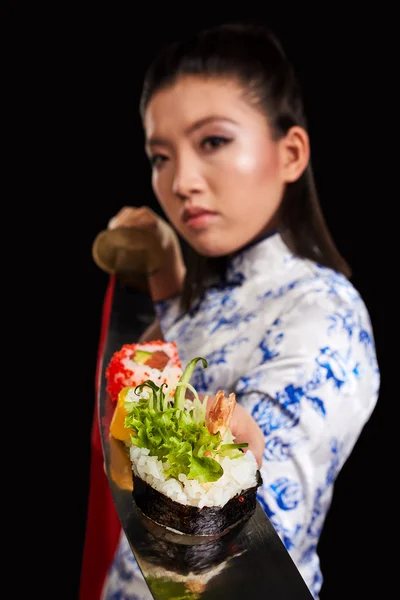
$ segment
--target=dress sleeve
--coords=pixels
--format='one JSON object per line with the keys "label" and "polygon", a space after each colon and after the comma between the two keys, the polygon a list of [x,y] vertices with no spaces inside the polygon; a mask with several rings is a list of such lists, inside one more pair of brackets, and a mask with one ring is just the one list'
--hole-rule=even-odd
{"label": "dress sleeve", "polygon": [[315,550],[331,498],[334,481],[357,440],[377,401],[379,384],[379,374],[369,317],[362,302],[355,306],[345,306],[330,299],[309,299],[306,295],[270,326],[246,362],[249,366],[242,377],[236,381],[235,390],[237,400],[249,410],[263,431],[265,438],[265,448],[261,472],[263,483],[259,490],[259,500],[285,545],[298,565],[311,569],[310,560],[317,560]]}

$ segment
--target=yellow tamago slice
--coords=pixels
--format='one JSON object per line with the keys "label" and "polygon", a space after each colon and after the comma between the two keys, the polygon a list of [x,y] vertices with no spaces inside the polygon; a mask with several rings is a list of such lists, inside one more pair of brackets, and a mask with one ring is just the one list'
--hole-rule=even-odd
{"label": "yellow tamago slice", "polygon": [[124,423],[127,412],[124,405],[126,397],[127,391],[131,388],[123,388],[119,394],[117,402],[111,422],[110,427],[110,434],[115,438],[125,442],[130,442],[130,436],[134,434],[133,430],[129,428],[125,428]]}

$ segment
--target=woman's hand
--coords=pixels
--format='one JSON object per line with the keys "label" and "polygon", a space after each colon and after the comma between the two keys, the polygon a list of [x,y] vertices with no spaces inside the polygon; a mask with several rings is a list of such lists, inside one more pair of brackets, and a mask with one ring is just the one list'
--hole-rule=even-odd
{"label": "woman's hand", "polygon": [[240,404],[236,403],[232,416],[230,424],[231,431],[235,438],[235,443],[243,443],[247,442],[249,444],[247,449],[252,451],[257,461],[259,467],[261,467],[265,445],[265,439],[262,431],[257,423],[247,410],[242,406]]}
{"label": "woman's hand", "polygon": [[186,271],[178,237],[172,227],[162,218],[147,206],[137,207],[124,206],[109,222],[107,230],[103,231],[97,236],[93,246],[93,256],[96,263],[105,270],[111,273],[128,274],[138,272],[147,276],[150,290],[153,301],[162,300],[180,293]]}
{"label": "woman's hand", "polygon": [[137,207],[125,206],[113,217],[109,220],[108,229],[113,230],[120,228],[134,228],[148,233],[154,245],[157,245],[164,252],[168,251],[172,246],[180,245],[177,236],[171,226],[151,209],[146,206]]}

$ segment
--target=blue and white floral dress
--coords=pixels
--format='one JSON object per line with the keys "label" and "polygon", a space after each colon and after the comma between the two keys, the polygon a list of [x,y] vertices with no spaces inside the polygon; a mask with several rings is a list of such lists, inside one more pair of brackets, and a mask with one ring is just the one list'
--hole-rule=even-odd
{"label": "blue and white floral dress", "polygon": [[[334,481],[353,448],[378,399],[380,379],[370,318],[364,302],[355,288],[344,276],[314,263],[294,256],[277,233],[238,253],[231,262],[224,284],[209,289],[200,305],[190,314],[180,315],[178,298],[156,304],[156,309],[166,341],[176,341],[183,366],[196,355],[208,360],[207,370],[198,363],[190,381],[199,393],[215,394],[218,389],[235,393],[237,401],[248,409],[265,434],[265,451],[261,470],[263,484],[258,493],[258,499],[282,540],[313,595],[317,599],[322,583],[317,547],[322,527],[331,502]],[[123,534],[104,589],[104,600],[146,600],[152,598]]]}

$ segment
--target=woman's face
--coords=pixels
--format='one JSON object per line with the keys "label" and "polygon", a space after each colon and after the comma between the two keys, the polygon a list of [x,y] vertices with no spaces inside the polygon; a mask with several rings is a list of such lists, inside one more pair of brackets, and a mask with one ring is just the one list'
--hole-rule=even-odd
{"label": "woman's face", "polygon": [[243,98],[243,90],[236,81],[191,76],[180,78],[174,85],[155,94],[148,105],[144,120],[147,153],[153,165],[152,184],[157,198],[166,215],[184,239],[200,254],[208,256],[221,256],[235,251],[275,227],[276,213],[281,201],[286,181],[285,159],[288,155],[281,150],[281,141],[274,141],[266,118]]}

